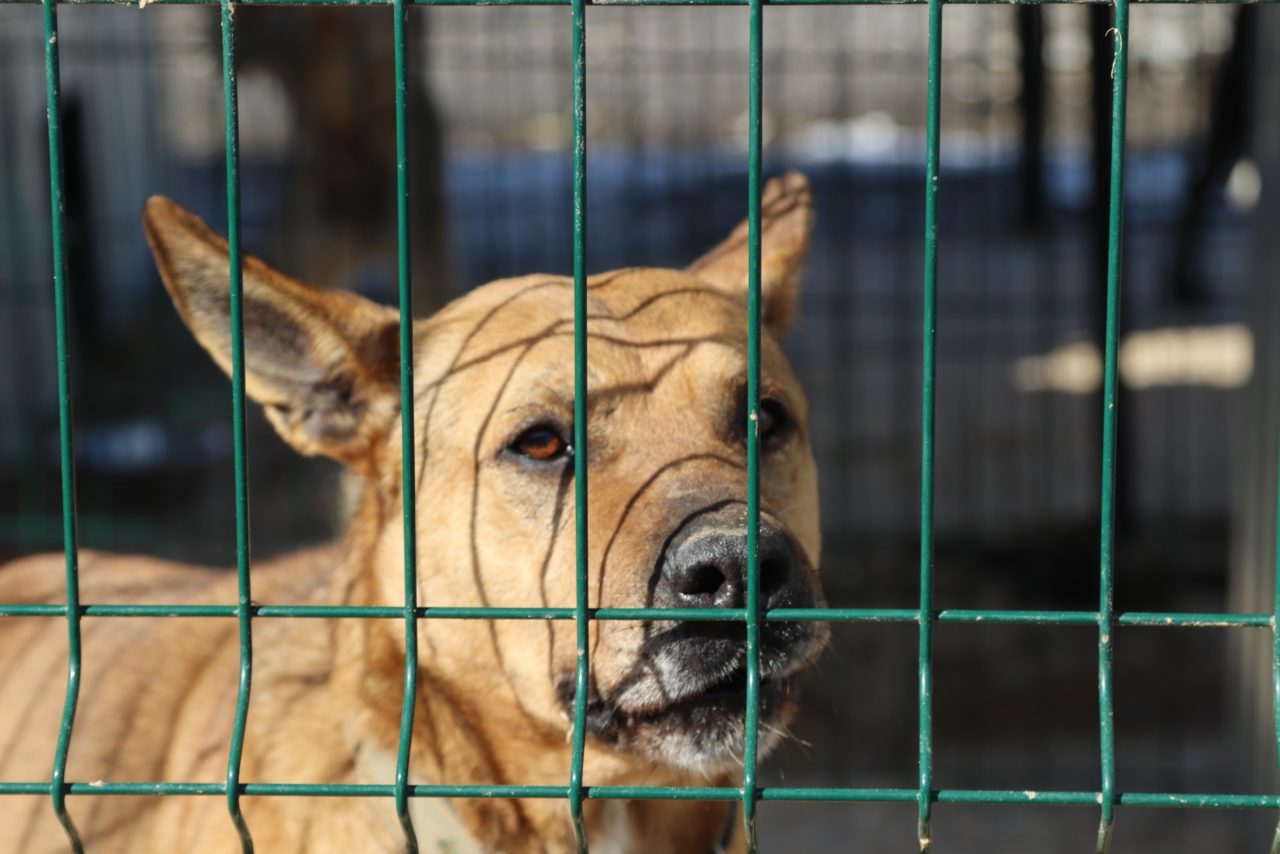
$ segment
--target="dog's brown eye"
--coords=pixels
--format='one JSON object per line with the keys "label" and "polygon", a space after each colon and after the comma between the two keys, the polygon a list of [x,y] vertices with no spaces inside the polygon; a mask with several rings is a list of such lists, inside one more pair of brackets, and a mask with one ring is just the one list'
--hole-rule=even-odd
{"label": "dog's brown eye", "polygon": [[535,461],[544,462],[556,460],[567,456],[570,451],[570,446],[557,430],[549,426],[540,425],[528,429],[519,435],[510,446],[511,450],[522,456]]}
{"label": "dog's brown eye", "polygon": [[[758,419],[758,435],[762,447],[767,448],[782,442],[792,431],[794,423],[786,406],[775,397],[761,397]],[[745,392],[744,388],[737,415],[734,418],[733,432],[740,441],[745,441],[747,426]]]}
{"label": "dog's brown eye", "polygon": [[763,398],[761,402],[760,411],[759,434],[762,443],[766,443],[784,436],[790,426],[790,417],[784,405],[775,399],[771,398]]}

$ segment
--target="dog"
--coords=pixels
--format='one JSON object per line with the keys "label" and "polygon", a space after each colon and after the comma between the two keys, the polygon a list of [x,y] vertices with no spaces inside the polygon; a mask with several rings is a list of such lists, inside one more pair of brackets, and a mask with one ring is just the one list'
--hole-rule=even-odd
{"label": "dog", "polygon": [[[588,279],[589,601],[591,607],[743,607],[745,603],[747,227],[745,222],[687,270],[625,268]],[[569,606],[575,601],[572,279],[537,274],[484,284],[413,327],[417,567],[420,602],[434,606]],[[246,387],[281,437],[302,454],[333,457],[350,469],[359,496],[340,542],[252,565],[256,604],[400,605],[404,600],[398,312],[350,293],[311,288],[246,255],[242,261]],[[426,619],[422,620],[410,774],[412,783],[567,785],[576,649],[573,621]],[[745,627],[733,621],[592,621],[584,778],[587,785],[738,786],[745,728]],[[83,622],[83,677],[67,772],[69,781],[220,781],[225,775],[239,663],[236,620],[221,618],[86,618]],[[394,781],[405,667],[404,624],[394,619],[259,619],[253,621],[254,670],[240,781],[386,785]],[[778,342],[795,308],[813,215],[808,181],[790,173],[766,185],[761,223],[762,403],[753,421],[760,443],[759,601],[768,608],[820,606],[817,476],[807,432],[807,402]],[[48,617],[0,619],[0,780],[48,781],[64,696],[67,627]],[[231,367],[228,245],[193,214],[156,196],[146,203],[143,226],[159,270],[181,318],[221,368]],[[90,852],[229,851],[239,846],[223,797],[73,797],[68,809]],[[260,852],[402,852],[406,844],[390,798],[245,797],[244,816]],[[563,799],[411,799],[412,814],[424,851],[572,851],[574,831]],[[741,821],[730,802],[588,800],[584,826],[595,851],[701,852],[742,846]],[[225,571],[86,551],[79,558],[84,603],[228,603],[236,601],[236,578]],[[821,654],[830,633],[825,623],[770,621],[761,625],[760,754],[776,745],[796,711],[795,678]],[[0,796],[0,850],[20,852],[65,851],[66,839],[46,796]],[[0,569],[0,602],[63,602],[62,556],[37,556]]]}

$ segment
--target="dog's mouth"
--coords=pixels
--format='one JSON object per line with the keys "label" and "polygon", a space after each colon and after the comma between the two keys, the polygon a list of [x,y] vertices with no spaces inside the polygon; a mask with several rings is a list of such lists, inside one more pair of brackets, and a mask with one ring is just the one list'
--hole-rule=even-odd
{"label": "dog's mouth", "polygon": [[[601,695],[593,685],[586,711],[587,732],[595,741],[669,765],[707,773],[727,769],[741,762],[746,730],[748,701],[747,672],[743,645],[730,643],[718,648],[722,655],[714,655],[702,643],[689,650],[683,643],[672,643],[661,653],[650,656],[635,672],[640,674],[631,684],[624,683]],[[825,625],[809,623],[803,642],[786,644],[784,648],[762,643],[756,717],[761,755],[773,747],[796,712],[797,676],[810,665],[826,644]],[[565,677],[558,686],[558,695],[567,716],[573,716],[573,681]]]}
{"label": "dog's mouth", "polygon": [[[747,671],[739,667],[723,678],[671,702],[651,707],[632,710],[611,707],[600,701],[588,705],[588,726],[599,736],[606,736],[618,731],[657,726],[682,726],[692,728],[726,722],[745,714],[747,695]],[[782,699],[791,693],[791,681],[785,678],[775,679],[761,677],[757,694],[761,720],[771,718]]]}
{"label": "dog's mouth", "polygon": [[[745,668],[737,668],[728,675],[674,701],[637,709],[625,709],[598,698],[587,703],[587,730],[594,739],[629,752],[638,753],[661,763],[706,772],[718,770],[740,762],[747,719],[747,676]],[[768,735],[778,733],[794,711],[794,684],[791,679],[762,677],[759,683],[757,724],[765,738],[765,749],[772,745]]]}

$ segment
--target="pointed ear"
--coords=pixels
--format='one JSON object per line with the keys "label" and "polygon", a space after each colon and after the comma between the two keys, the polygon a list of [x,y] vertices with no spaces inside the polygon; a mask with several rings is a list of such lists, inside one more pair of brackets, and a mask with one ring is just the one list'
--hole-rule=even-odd
{"label": "pointed ear", "polygon": [[[243,323],[246,363],[246,392],[265,407],[269,420],[284,439],[304,455],[328,455],[366,473],[373,472],[375,442],[389,430],[399,414],[397,312],[348,292],[318,290],[285,276],[247,254],[243,258]],[[229,245],[196,216],[167,198],[151,197],[145,206],[143,225],[161,277],[184,323],[224,371],[231,372]]]}
{"label": "pointed ear", "polygon": [[[761,194],[761,283],[763,322],[776,336],[784,334],[797,303],[800,285],[800,275],[807,249],[814,217],[809,183],[801,173],[791,172],[769,180]],[[725,240],[690,266],[687,271],[728,293],[745,296],[748,285],[748,221],[743,221]]]}

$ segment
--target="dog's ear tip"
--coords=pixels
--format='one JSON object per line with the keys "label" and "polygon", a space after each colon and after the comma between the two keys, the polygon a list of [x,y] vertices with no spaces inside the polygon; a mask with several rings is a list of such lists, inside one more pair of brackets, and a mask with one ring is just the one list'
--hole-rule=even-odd
{"label": "dog's ear tip", "polygon": [[157,220],[172,216],[180,208],[174,201],[162,195],[151,195],[146,200],[143,206],[143,223],[150,224]]}
{"label": "dog's ear tip", "polygon": [[168,231],[202,231],[203,223],[196,215],[175,201],[163,195],[152,195],[144,202],[142,219],[144,227],[149,234],[155,235]]}
{"label": "dog's ear tip", "polygon": [[147,241],[159,260],[164,253],[165,248],[170,241],[167,233],[170,229],[170,225],[175,219],[176,203],[164,196],[152,195],[144,203],[142,211],[142,228]]}
{"label": "dog's ear tip", "polygon": [[796,191],[808,191],[810,188],[810,183],[807,177],[804,173],[797,170],[789,170],[772,179],[769,183],[776,184],[787,190]]}
{"label": "dog's ear tip", "polygon": [[181,208],[169,198],[158,195],[152,195],[146,201],[143,207],[142,218],[142,223],[145,233],[152,244],[163,243],[165,234],[180,215]]}
{"label": "dog's ear tip", "polygon": [[811,201],[812,193],[810,181],[802,172],[791,170],[774,177],[766,183],[764,197],[771,197],[784,196],[801,199],[807,202]]}

